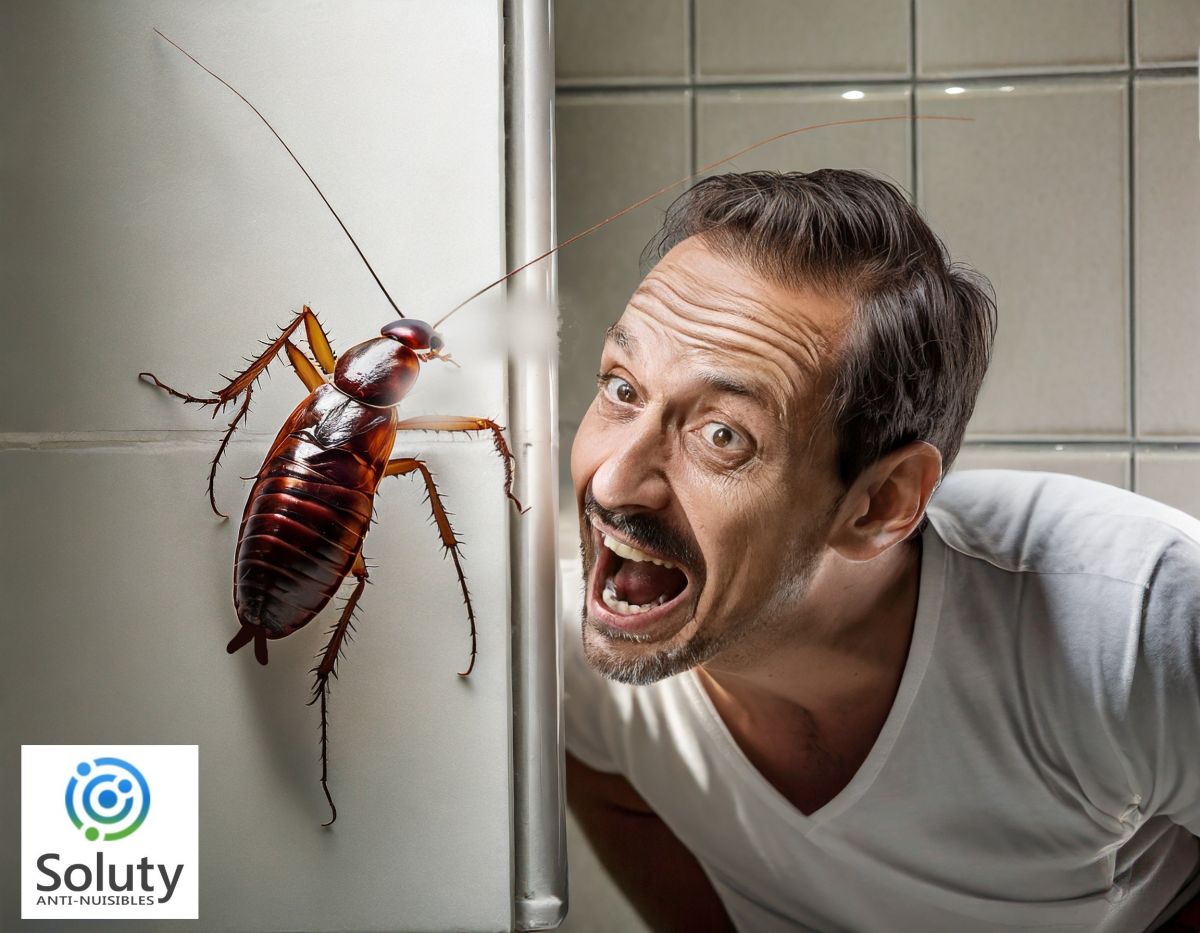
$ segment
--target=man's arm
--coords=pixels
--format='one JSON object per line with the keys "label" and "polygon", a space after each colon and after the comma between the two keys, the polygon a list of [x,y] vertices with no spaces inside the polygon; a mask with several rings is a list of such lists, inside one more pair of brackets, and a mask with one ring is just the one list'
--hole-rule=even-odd
{"label": "man's arm", "polygon": [[736,930],[698,861],[623,777],[590,769],[568,753],[566,757],[567,802],[602,864],[648,926],[657,933],[675,931],[731,931]]}

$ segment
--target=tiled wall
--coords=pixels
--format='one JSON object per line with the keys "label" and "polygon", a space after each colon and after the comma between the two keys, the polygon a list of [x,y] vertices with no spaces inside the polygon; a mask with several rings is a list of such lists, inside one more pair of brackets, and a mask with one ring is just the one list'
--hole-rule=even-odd
{"label": "tiled wall", "polygon": [[[974,123],[896,121],[815,131],[755,151],[722,170],[856,168],[883,173],[908,191],[955,256],[990,276],[1000,304],[995,356],[955,468],[1006,467],[1070,472],[1129,488],[1200,516],[1200,172],[1196,59],[1200,36],[1200,2],[1190,0],[739,0],[560,0],[556,3],[558,218],[560,235],[569,236],[666,182],[763,137],[816,122],[895,114],[965,115]],[[619,314],[640,277],[637,258],[671,198],[667,195],[559,255],[563,314],[561,386],[562,478],[568,485],[570,441],[592,396],[602,332]],[[629,909],[614,896],[576,833],[572,838],[572,932],[636,929]]]}
{"label": "tiled wall", "polygon": [[[956,467],[1005,466],[1067,471],[1115,483],[1200,515],[1200,260],[1200,144],[1197,139],[1196,49],[1200,41],[1200,3],[1190,0],[859,0],[834,4],[816,0],[561,0],[556,4],[558,224],[565,237],[674,178],[766,136],[815,122],[894,114],[969,115],[974,123],[900,121],[818,130],[756,150],[722,170],[860,168],[882,173],[909,191],[953,254],[985,272],[997,288],[1000,321],[994,358]],[[562,329],[561,419],[564,484],[571,438],[592,396],[601,333],[616,318],[640,276],[638,257],[670,200],[669,194],[560,254]]]}

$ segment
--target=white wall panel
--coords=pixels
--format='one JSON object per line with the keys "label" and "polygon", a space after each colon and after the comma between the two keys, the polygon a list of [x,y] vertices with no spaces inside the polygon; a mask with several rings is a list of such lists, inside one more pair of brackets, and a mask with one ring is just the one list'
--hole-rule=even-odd
{"label": "white wall panel", "polygon": [[[330,830],[319,778],[317,708],[307,706],[313,659],[336,615],[328,612],[288,639],[272,642],[268,668],[223,647],[237,628],[230,594],[238,512],[270,437],[306,391],[282,362],[257,391],[250,426],[232,446],[219,475],[218,494],[235,518],[221,524],[209,511],[202,490],[218,435],[207,416],[136,381],[142,368],[192,392],[210,390],[303,302],[320,311],[339,351],[376,333],[394,315],[325,207],[270,134],[243,104],[152,32],[158,26],[246,94],[275,125],[317,179],[406,313],[431,320],[505,269],[502,28],[498,2],[187,3],[143,0],[115,3],[17,0],[4,6],[0,51],[5,174],[2,181],[6,361],[0,369],[0,503],[3,525],[3,635],[11,664],[0,691],[4,820],[17,826],[20,743],[197,743],[200,751],[200,930],[508,930],[512,907],[507,503],[500,464],[487,439],[401,436],[396,451],[427,457],[466,544],[464,565],[478,612],[480,654],[470,679],[457,677],[468,657],[467,624],[452,564],[443,558],[419,483],[405,477],[385,481],[365,551],[376,567],[331,697],[331,782],[340,817]],[[480,300],[449,321],[442,332],[461,367],[428,366],[402,412],[506,416],[506,366],[498,304]],[[16,832],[0,848],[0,929],[20,929]],[[85,922],[86,929],[126,929],[128,922]]]}

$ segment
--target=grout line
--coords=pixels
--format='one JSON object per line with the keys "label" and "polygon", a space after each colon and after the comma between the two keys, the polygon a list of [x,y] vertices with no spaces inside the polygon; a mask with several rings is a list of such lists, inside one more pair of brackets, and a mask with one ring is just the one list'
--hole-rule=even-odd
{"label": "grout line", "polygon": [[916,77],[919,82],[929,84],[943,83],[949,81],[994,80],[1006,79],[1025,80],[1042,80],[1060,78],[1092,78],[1108,76],[1122,76],[1132,69],[1128,64],[1058,69],[1014,66],[1007,68],[986,69],[977,71],[962,71],[932,72]]}
{"label": "grout line", "polygon": [[[1131,441],[1117,439],[1107,440],[1082,437],[1064,437],[1037,439],[1026,437],[1005,438],[998,437],[985,440],[962,441],[961,449],[973,448],[982,449],[997,447],[1015,447],[1048,449],[1052,448],[1093,449],[1103,452],[1129,452]],[[1163,447],[1176,446],[1163,443]],[[1200,446],[1199,440],[1194,445]]]}
{"label": "grout line", "polygon": [[[917,41],[917,0],[910,0],[909,13],[910,18],[909,29],[909,111],[911,118],[917,115]],[[910,137],[909,143],[910,181],[913,205],[919,209],[919,195],[918,184],[919,132],[918,121],[913,119],[908,126]]]}
{"label": "grout line", "polygon": [[871,76],[809,76],[734,78],[712,78],[696,77],[672,81],[625,79],[602,81],[562,79],[556,85],[557,92],[565,94],[644,93],[658,91],[677,91],[692,88],[705,91],[816,88],[835,88],[853,85],[864,87],[897,85],[936,86],[949,82],[1026,81],[1062,81],[1111,77],[1194,77],[1197,72],[1197,65],[1174,65],[1110,68],[1088,71],[1030,72],[1010,71],[925,77],[915,75]]}
{"label": "grout line", "polygon": [[997,436],[981,439],[964,440],[961,447],[974,447],[1008,446],[1019,447],[1052,447],[1061,446],[1075,448],[1106,448],[1129,451],[1146,449],[1181,450],[1200,450],[1200,440],[1192,438],[1164,439],[1144,439],[1135,441],[1119,438],[1109,439],[1065,436],[1041,438]]}
{"label": "grout line", "polygon": [[696,0],[687,0],[686,14],[687,18],[687,86],[695,85],[697,79],[698,71],[697,45]]}
{"label": "grout line", "polygon": [[[699,148],[698,131],[698,99],[694,90],[688,90],[689,115],[688,138],[688,174],[695,174],[699,166],[698,153]],[[689,188],[700,179],[693,179]]]}
{"label": "grout line", "polygon": [[688,0],[688,32],[689,54],[688,89],[689,101],[689,155],[689,173],[695,174],[699,165],[698,156],[699,143],[698,136],[698,95],[695,90],[697,81],[698,64],[697,55],[697,45],[696,0]]}
{"label": "grout line", "polygon": [[919,76],[918,60],[917,11],[918,0],[910,0],[909,11],[909,63],[908,76],[910,83],[915,83]]}
{"label": "grout line", "polygon": [[[1127,78],[1126,125],[1127,148],[1126,183],[1127,202],[1125,215],[1127,252],[1126,303],[1128,335],[1128,359],[1130,435],[1136,441],[1139,431],[1137,405],[1137,365],[1135,287],[1136,265],[1136,189],[1135,172],[1136,166],[1135,79],[1133,70]],[[1131,66],[1136,61],[1134,0],[1130,0],[1128,7],[1127,36],[1129,58]],[[1131,457],[1131,489],[1136,483],[1137,457]]]}
{"label": "grout line", "polygon": [[1128,21],[1127,36],[1128,62],[1131,69],[1137,67],[1138,56],[1137,55],[1137,30],[1136,26],[1137,18],[1137,0],[1128,0]]}

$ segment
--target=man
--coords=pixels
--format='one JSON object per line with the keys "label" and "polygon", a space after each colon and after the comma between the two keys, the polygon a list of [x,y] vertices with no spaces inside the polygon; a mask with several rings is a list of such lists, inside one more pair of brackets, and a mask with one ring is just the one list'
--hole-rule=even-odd
{"label": "man", "polygon": [[1200,888],[1200,521],[1132,493],[1075,477],[1013,471],[972,471],[941,481],[958,450],[990,357],[996,313],[985,279],[955,264],[897,187],[858,172],[826,170],[807,174],[752,173],[709,178],[674,204],[658,242],[660,258],[606,338],[597,393],[573,443],[572,471],[580,518],[582,566],[564,592],[583,602],[563,613],[569,801],[603,864],[655,930],[849,931],[1159,930]]}

